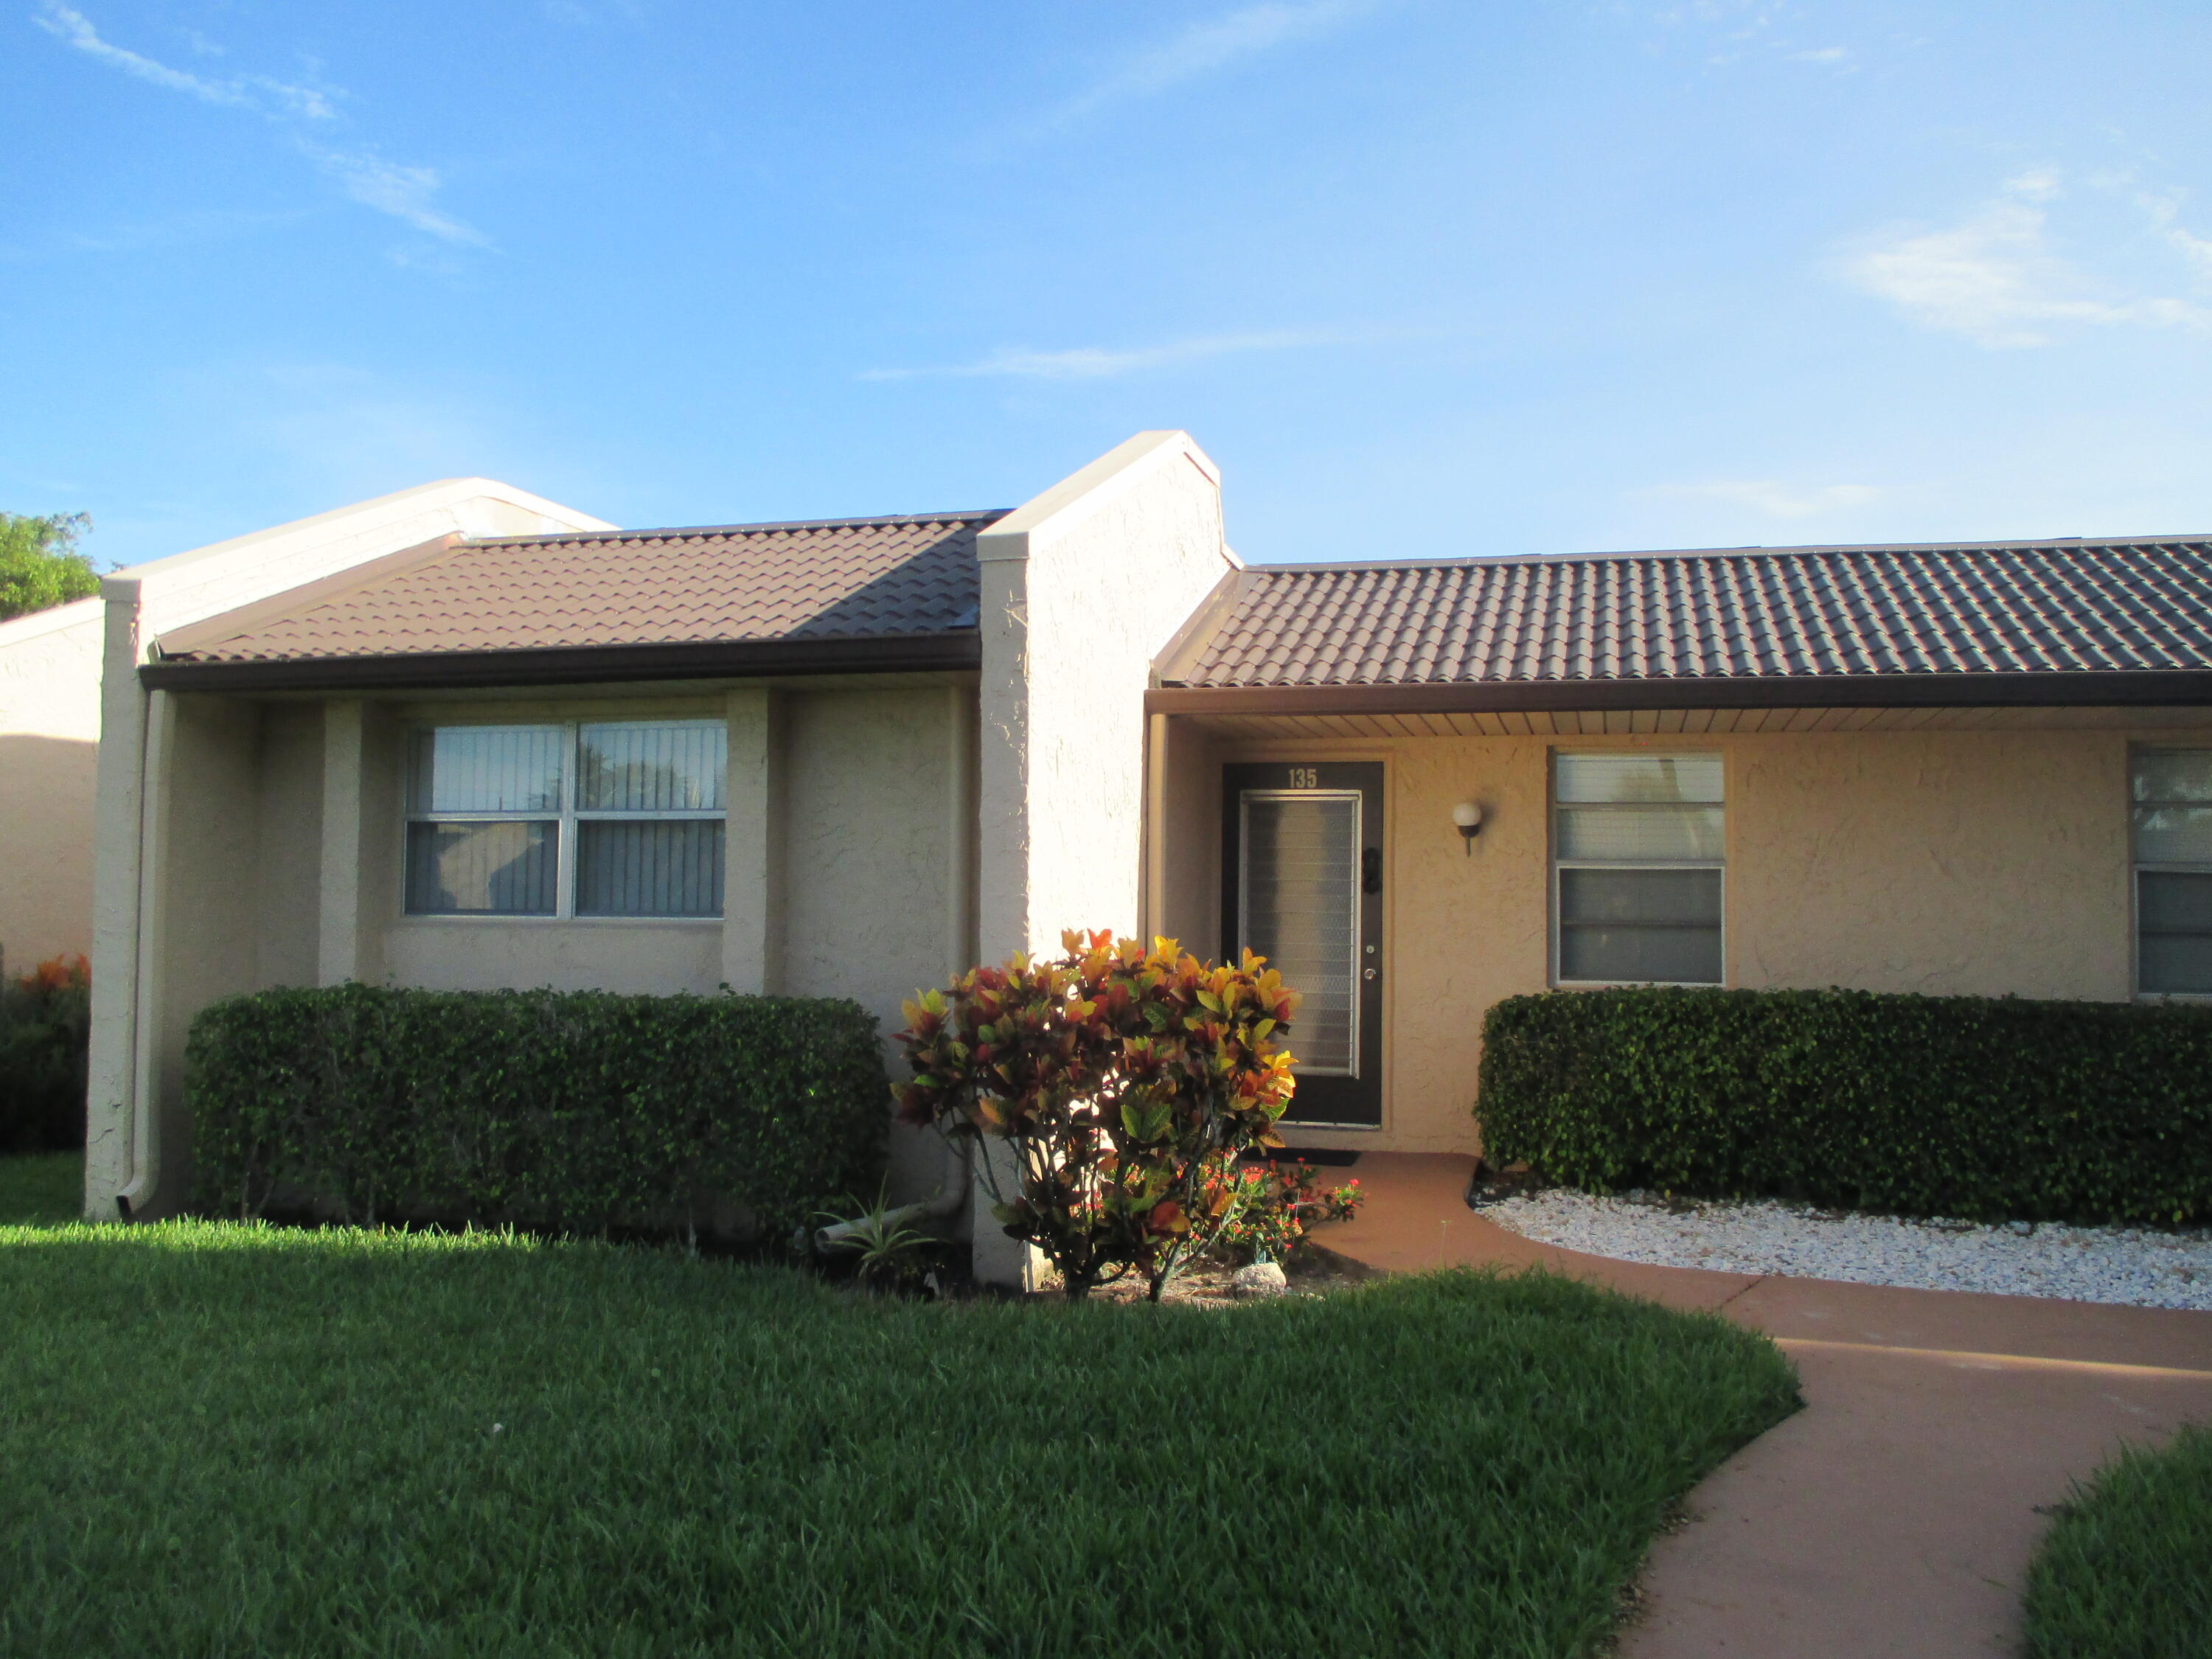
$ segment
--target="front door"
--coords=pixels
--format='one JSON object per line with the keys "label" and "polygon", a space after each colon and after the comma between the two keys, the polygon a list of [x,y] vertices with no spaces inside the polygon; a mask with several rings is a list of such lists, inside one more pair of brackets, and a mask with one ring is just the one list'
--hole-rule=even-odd
{"label": "front door", "polygon": [[1376,763],[1234,764],[1224,768],[1223,930],[1225,957],[1233,961],[1248,947],[1265,957],[1304,998],[1286,1037],[1298,1083],[1285,1122],[1377,1128],[1382,1121],[1382,766]]}

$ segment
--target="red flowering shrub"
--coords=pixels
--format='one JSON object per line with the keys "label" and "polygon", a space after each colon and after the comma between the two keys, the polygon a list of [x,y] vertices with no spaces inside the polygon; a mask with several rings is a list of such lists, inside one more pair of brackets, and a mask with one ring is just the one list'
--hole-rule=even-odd
{"label": "red flowering shrub", "polygon": [[963,1139],[989,1136],[1012,1143],[1018,1173],[1014,1191],[1001,1191],[992,1158],[976,1158],[1006,1234],[1037,1246],[1058,1270],[1071,1299],[1133,1270],[1146,1275],[1155,1301],[1181,1260],[1211,1245],[1237,1209],[1236,1158],[1246,1146],[1280,1146],[1273,1127],[1292,1095],[1291,1056],[1276,1044],[1300,999],[1249,951],[1237,968],[1202,963],[1162,939],[1149,951],[1137,940],[1068,931],[1060,957],[1035,963],[1019,954],[1001,967],[981,967],[903,1006],[908,1026],[896,1036],[914,1075],[896,1090],[901,1119]]}
{"label": "red flowering shrub", "polygon": [[64,991],[89,992],[89,961],[82,953],[63,953],[40,962],[33,970],[18,977],[18,988],[31,995],[47,995]]}
{"label": "red flowering shrub", "polygon": [[39,963],[33,971],[0,981],[0,1154],[82,1147],[84,1142],[89,1023],[89,968],[86,957],[80,954],[57,956]]}
{"label": "red flowering shrub", "polygon": [[1216,1243],[1217,1251],[1241,1262],[1263,1259],[1287,1262],[1306,1241],[1311,1228],[1322,1223],[1351,1218],[1365,1201],[1365,1194],[1356,1178],[1334,1188],[1323,1188],[1313,1167],[1301,1160],[1243,1165],[1225,1177],[1235,1183],[1235,1197]]}

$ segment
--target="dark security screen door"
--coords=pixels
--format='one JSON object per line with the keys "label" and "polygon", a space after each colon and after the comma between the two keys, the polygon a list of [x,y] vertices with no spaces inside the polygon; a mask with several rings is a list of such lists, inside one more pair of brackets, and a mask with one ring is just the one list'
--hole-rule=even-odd
{"label": "dark security screen door", "polygon": [[1381,913],[1382,881],[1382,765],[1373,763],[1241,764],[1224,768],[1224,954],[1232,960],[1247,947],[1266,957],[1304,998],[1286,1039],[1296,1062],[1297,1089],[1285,1122],[1379,1127],[1381,1121],[1382,988]]}

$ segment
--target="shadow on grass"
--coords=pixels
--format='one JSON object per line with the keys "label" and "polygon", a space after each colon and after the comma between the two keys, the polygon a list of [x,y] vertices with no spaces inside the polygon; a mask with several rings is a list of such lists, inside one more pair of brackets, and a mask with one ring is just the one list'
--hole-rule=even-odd
{"label": "shadow on grass", "polygon": [[82,1213],[83,1157],[80,1152],[26,1154],[0,1158],[0,1225],[53,1225],[77,1220]]}
{"label": "shadow on grass", "polygon": [[0,1652],[384,1654],[1263,1655],[1297,1651],[1567,1656],[1601,1637],[1668,1505],[1729,1453],[1796,1407],[1796,1376],[1772,1345],[1713,1317],[1678,1314],[1559,1278],[1449,1273],[1231,1310],[883,1302],[842,1295],[793,1273],[585,1243],[182,1223],[0,1232]]}

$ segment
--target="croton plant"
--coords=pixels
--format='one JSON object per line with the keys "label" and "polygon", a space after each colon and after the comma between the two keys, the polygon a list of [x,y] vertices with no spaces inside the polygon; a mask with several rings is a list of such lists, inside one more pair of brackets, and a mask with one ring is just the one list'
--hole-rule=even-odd
{"label": "croton plant", "polygon": [[1155,1301],[1180,1262],[1211,1244],[1234,1218],[1247,1187],[1232,1174],[1245,1148],[1280,1148],[1275,1126],[1292,1096],[1291,1055],[1279,1044],[1300,999],[1262,959],[1248,951],[1236,967],[1202,962],[1162,938],[1150,946],[1104,932],[1068,931],[1059,957],[980,967],[903,1005],[908,1026],[896,1037],[913,1073],[896,1090],[901,1120],[975,1142],[988,1137],[1011,1142],[1016,1180],[1009,1192],[993,1157],[975,1159],[1007,1235],[1038,1247],[1058,1271],[1071,1299],[1133,1271],[1145,1275]]}

